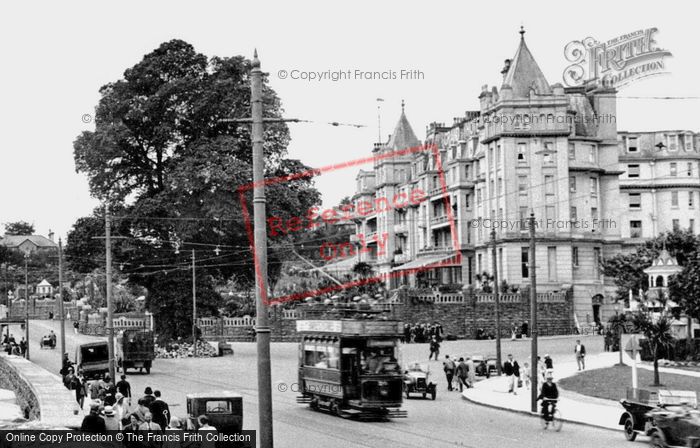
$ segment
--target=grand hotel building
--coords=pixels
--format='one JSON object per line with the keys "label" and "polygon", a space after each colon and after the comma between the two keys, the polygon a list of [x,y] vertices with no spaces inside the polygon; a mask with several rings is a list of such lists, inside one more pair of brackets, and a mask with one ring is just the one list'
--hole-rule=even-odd
{"label": "grand hotel building", "polygon": [[[513,60],[506,60],[500,88],[484,86],[479,96],[480,108],[455,118],[452,124],[432,123],[427,128],[424,143],[436,145],[447,186],[443,188],[435,158],[430,150],[398,157],[378,158],[371,171],[359,171],[354,201],[370,201],[420,189],[426,193],[426,200],[408,207],[380,211],[358,219],[354,241],[370,242],[379,235],[387,240],[387,250],[366,252],[360,256],[384,274],[440,263],[441,267],[387,280],[390,285],[430,286],[453,283],[477,287],[483,273],[492,274],[492,234],[494,228],[499,278],[516,287],[528,285],[531,266],[527,225],[521,225],[533,210],[537,221],[536,273],[539,293],[572,288],[576,318],[581,322],[604,321],[614,310],[615,286],[601,274],[599,261],[673,227],[695,228],[700,222],[699,136],[687,131],[641,132],[618,132],[616,124],[616,90],[599,84],[570,88],[548,83],[522,36]],[[387,142],[374,145],[374,155],[421,145],[402,107],[401,115]],[[454,219],[454,228],[448,218],[448,207]]]}

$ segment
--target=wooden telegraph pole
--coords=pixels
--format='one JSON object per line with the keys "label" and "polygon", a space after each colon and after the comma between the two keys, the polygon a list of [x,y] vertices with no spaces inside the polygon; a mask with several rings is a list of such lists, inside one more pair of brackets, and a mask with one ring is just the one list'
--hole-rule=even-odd
{"label": "wooden telegraph pole", "polygon": [[530,291],[531,321],[531,412],[537,412],[538,380],[538,365],[537,361],[538,355],[538,343],[537,304],[536,281],[536,253],[535,230],[535,217],[534,211],[530,213],[529,224],[529,234],[530,238],[529,245],[529,261]]}
{"label": "wooden telegraph pole", "polygon": [[62,241],[59,237],[58,253],[59,261],[59,285],[58,283],[59,291],[59,308],[58,306],[60,325],[60,338],[61,356],[66,353],[65,340],[65,326],[63,287],[63,252]]}
{"label": "wooden telegraph pole", "polygon": [[192,249],[192,302],[193,312],[192,327],[193,349],[193,357],[197,358],[197,346],[196,323],[197,316],[196,297],[196,283],[195,260],[195,249]]}
{"label": "wooden telegraph pole", "polygon": [[502,362],[501,343],[500,309],[500,296],[498,270],[496,236],[496,231],[494,227],[491,232],[491,237],[493,245],[492,252],[492,264],[494,276],[495,311],[496,337],[496,359],[497,375],[501,375]]}
{"label": "wooden telegraph pole", "polygon": [[110,376],[113,382],[116,378],[115,368],[114,337],[112,295],[112,266],[111,243],[111,221],[109,209],[109,205],[105,203],[105,238],[106,260],[106,290],[107,322],[108,344],[108,350],[109,362],[108,367]]}

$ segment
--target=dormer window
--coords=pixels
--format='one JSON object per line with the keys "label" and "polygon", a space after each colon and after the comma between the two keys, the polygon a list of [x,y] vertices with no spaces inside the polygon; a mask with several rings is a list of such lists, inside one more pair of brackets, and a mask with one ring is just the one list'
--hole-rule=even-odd
{"label": "dormer window", "polygon": [[669,151],[674,151],[678,150],[678,135],[676,134],[671,134],[673,135],[668,135],[666,136],[667,142],[666,146],[668,147]]}

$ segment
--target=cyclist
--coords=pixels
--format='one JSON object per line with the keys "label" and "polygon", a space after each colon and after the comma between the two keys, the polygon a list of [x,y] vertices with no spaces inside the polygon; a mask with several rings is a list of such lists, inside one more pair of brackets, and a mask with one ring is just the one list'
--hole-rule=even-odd
{"label": "cyclist", "polygon": [[536,400],[543,400],[541,409],[542,417],[545,421],[547,423],[551,421],[556,401],[560,395],[557,386],[553,382],[553,377],[552,373],[547,373],[546,377],[546,381],[542,386],[541,391]]}

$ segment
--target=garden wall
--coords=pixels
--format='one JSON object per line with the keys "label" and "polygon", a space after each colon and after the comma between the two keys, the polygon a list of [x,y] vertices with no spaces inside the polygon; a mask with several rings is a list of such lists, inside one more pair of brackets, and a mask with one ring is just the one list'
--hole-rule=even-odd
{"label": "garden wall", "polygon": [[39,420],[43,425],[53,428],[79,428],[82,421],[82,415],[73,414],[77,406],[74,394],[65,388],[59,377],[21,357],[14,356],[0,355],[0,388],[15,391],[18,404],[24,413],[25,417],[32,420]]}

